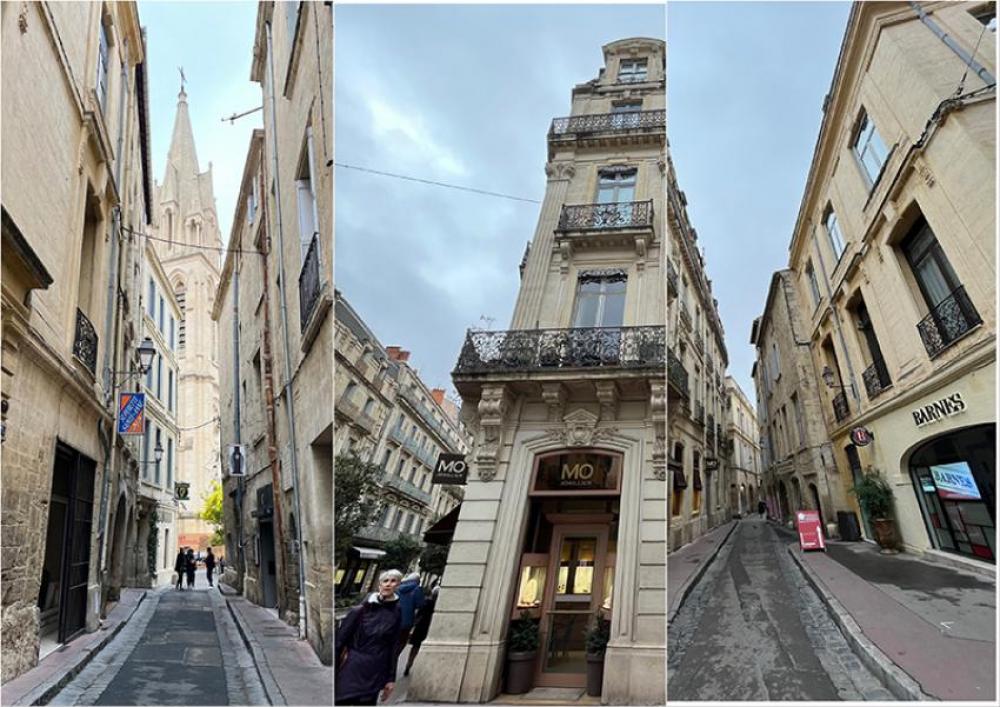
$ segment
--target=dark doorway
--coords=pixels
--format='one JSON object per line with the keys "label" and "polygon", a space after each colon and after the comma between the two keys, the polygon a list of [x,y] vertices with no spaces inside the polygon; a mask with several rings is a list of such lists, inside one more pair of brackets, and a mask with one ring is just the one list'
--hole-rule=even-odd
{"label": "dark doorway", "polygon": [[44,635],[55,633],[60,644],[70,640],[85,628],[86,618],[94,487],[96,463],[60,441],[56,448],[45,549],[38,603],[41,615],[40,633]]}

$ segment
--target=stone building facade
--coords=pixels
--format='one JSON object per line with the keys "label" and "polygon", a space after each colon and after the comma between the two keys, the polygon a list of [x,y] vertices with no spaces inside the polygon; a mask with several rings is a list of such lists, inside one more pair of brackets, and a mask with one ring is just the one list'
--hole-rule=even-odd
{"label": "stone building facade", "polygon": [[[789,265],[802,319],[801,337],[808,342],[823,398],[823,414],[843,488],[849,487],[868,470],[878,471],[893,488],[897,540],[905,550],[937,553],[963,562],[995,564],[996,282],[996,54],[995,9],[990,2],[855,3],[830,92],[791,244]],[[870,444],[859,446],[850,434],[859,427],[872,432]],[[862,532],[871,539],[870,519],[862,516]],[[860,513],[851,495],[844,509]]]}
{"label": "stone building facade", "polygon": [[120,587],[147,581],[125,551],[136,534],[139,460],[137,438],[117,435],[117,395],[137,383],[141,293],[142,237],[150,222],[149,127],[145,47],[135,4],[40,3],[4,4],[0,12],[0,45],[3,53],[2,166],[2,419],[2,678],[5,682],[36,665],[40,657],[99,625],[104,599],[115,599]]}
{"label": "stone building facade", "polygon": [[784,523],[791,523],[796,510],[818,509],[825,523],[832,524],[837,520],[836,511],[844,508],[845,498],[823,422],[823,400],[805,332],[804,318],[796,294],[794,272],[783,270],[773,274],[763,314],[754,321],[750,341],[756,348],[756,359],[753,372],[757,395],[757,411],[763,449],[763,470],[764,500],[768,504],[770,517]]}
{"label": "stone building facade", "polygon": [[182,84],[179,94],[174,124],[163,181],[156,185],[156,249],[180,312],[176,325],[176,349],[178,398],[177,423],[184,431],[178,440],[176,481],[189,483],[189,499],[181,502],[177,524],[177,539],[180,546],[202,551],[210,544],[214,528],[200,517],[213,482],[221,480],[219,441],[215,421],[219,416],[218,333],[211,314],[219,278],[219,250],[222,246],[212,182],[211,164],[204,173],[200,169],[188,107],[187,94]]}
{"label": "stone building facade", "polygon": [[296,625],[324,662],[332,661],[333,625],[332,455],[333,451],[332,362],[333,358],[332,275],[332,7],[317,2],[263,3],[259,5],[250,78],[262,86],[263,129],[252,134],[230,241],[251,254],[228,252],[212,315],[224,337],[221,379],[225,387],[221,447],[228,453],[231,444],[245,445],[247,478],[227,476],[224,482],[228,556],[237,558],[237,582],[250,599],[279,609],[282,618]]}
{"label": "stone building facade", "polygon": [[764,495],[761,487],[760,442],[758,423],[755,406],[733,377],[726,375],[725,382],[727,394],[725,406],[726,412],[724,453],[728,458],[728,467],[730,483],[730,493],[729,506],[732,513],[742,515],[756,512],[758,501],[763,499]]}
{"label": "stone building facade", "polygon": [[667,436],[670,475],[669,522],[669,550],[676,550],[731,517],[730,497],[731,477],[723,447],[726,393],[725,380],[728,357],[721,320],[702,252],[698,250],[697,235],[687,215],[685,193],[680,190],[668,147],[667,158],[668,241],[667,274],[668,399]]}
{"label": "stone building facade", "polygon": [[420,542],[423,532],[457,506],[464,496],[460,486],[432,484],[433,470],[440,453],[466,454],[469,442],[457,419],[444,410],[444,389],[428,389],[408,362],[411,353],[395,346],[384,347],[341,293],[336,292],[335,385],[336,450],[338,455],[352,454],[382,467],[381,493],[382,513],[373,523],[357,532],[347,557],[336,558],[335,591],[338,596],[350,596],[374,587],[386,542],[405,533]]}
{"label": "stone building facade", "polygon": [[665,42],[635,37],[604,45],[604,65],[597,77],[573,88],[571,115],[554,120],[548,135],[547,186],[535,234],[524,262],[521,285],[508,331],[469,331],[452,377],[462,401],[461,420],[475,437],[468,459],[468,479],[431,630],[412,673],[409,696],[415,700],[488,702],[501,690],[509,626],[524,610],[539,623],[542,638],[535,671],[536,686],[580,686],[585,679],[584,628],[596,612],[611,623],[601,700],[610,704],[661,703],[665,696],[666,439],[664,246]]}

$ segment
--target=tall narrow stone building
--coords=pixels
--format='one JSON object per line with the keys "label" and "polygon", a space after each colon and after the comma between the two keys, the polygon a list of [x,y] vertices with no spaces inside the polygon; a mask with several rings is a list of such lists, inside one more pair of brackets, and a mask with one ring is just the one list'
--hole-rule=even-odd
{"label": "tall narrow stone building", "polygon": [[548,134],[547,186],[509,331],[469,331],[452,377],[462,400],[461,418],[475,438],[468,460],[469,478],[442,583],[434,622],[412,674],[409,697],[416,700],[488,702],[500,692],[512,622],[524,617],[537,624],[542,638],[533,668],[535,686],[581,688],[586,681],[585,628],[596,616],[609,622],[610,639],[604,661],[602,701],[611,704],[657,704],[664,700],[666,511],[665,408],[665,292],[662,253],[665,183],[665,42],[633,37],[604,45],[604,66],[596,77],[572,88],[571,115],[554,119]]}
{"label": "tall narrow stone building", "polygon": [[155,187],[157,250],[180,310],[177,335],[178,399],[177,423],[180,430],[175,481],[189,483],[189,500],[181,502],[177,529],[179,545],[204,549],[214,529],[199,517],[213,480],[221,480],[218,428],[212,421],[219,417],[218,350],[217,329],[211,315],[220,275],[220,250],[222,245],[213,190],[211,164],[206,172],[200,171],[190,119],[186,92],[182,86],[178,99],[174,126],[163,181]]}

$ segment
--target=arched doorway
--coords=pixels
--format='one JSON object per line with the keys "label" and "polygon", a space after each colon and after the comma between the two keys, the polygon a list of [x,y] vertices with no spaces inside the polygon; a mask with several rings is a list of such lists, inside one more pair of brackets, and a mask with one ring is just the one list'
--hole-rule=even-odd
{"label": "arched doorway", "polygon": [[931,542],[935,548],[994,563],[996,559],[995,518],[995,478],[996,431],[994,425],[986,424],[950,432],[923,443],[910,455],[909,472]]}

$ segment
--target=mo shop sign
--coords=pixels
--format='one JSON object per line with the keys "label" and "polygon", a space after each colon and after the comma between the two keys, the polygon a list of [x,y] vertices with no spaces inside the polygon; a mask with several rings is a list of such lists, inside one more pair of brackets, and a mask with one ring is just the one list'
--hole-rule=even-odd
{"label": "mo shop sign", "polygon": [[965,411],[967,406],[960,393],[956,392],[946,397],[911,411],[916,426],[921,427],[938,422],[943,419]]}

